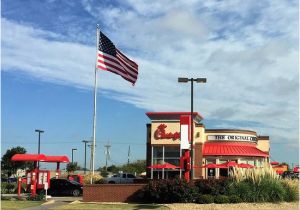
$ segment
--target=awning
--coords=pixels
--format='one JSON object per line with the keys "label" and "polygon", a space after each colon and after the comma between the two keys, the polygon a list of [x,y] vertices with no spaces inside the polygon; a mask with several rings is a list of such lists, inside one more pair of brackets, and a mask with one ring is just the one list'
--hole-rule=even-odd
{"label": "awning", "polygon": [[16,154],[10,159],[13,161],[32,161],[49,162],[58,162],[69,163],[69,160],[67,156],[47,156],[43,154]]}
{"label": "awning", "polygon": [[10,159],[13,161],[42,161],[46,160],[46,156],[43,154],[16,154]]}
{"label": "awning", "polygon": [[40,162],[59,162],[68,163],[70,162],[67,156],[46,156],[46,159]]}
{"label": "awning", "polygon": [[176,166],[172,164],[168,163],[163,163],[165,164],[155,164],[148,167],[148,168],[159,169],[177,169],[181,167],[177,166]]}
{"label": "awning", "polygon": [[214,156],[218,155],[225,156],[246,156],[265,157],[269,157],[269,154],[260,150],[256,148],[256,144],[249,143],[231,142],[230,143],[224,142],[225,143],[217,142],[209,142],[204,144],[203,152],[203,156]]}

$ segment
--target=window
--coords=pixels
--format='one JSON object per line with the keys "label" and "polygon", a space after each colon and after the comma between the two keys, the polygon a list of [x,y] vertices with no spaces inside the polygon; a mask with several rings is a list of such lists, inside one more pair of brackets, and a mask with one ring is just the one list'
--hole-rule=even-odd
{"label": "window", "polygon": [[154,146],[153,149],[153,164],[158,164],[169,163],[178,166],[180,165],[180,149],[179,147],[171,146]]}
{"label": "window", "polygon": [[135,178],[135,176],[131,174],[127,174],[127,178]]}
{"label": "window", "polygon": [[122,178],[126,178],[126,174],[124,174],[123,173]]}

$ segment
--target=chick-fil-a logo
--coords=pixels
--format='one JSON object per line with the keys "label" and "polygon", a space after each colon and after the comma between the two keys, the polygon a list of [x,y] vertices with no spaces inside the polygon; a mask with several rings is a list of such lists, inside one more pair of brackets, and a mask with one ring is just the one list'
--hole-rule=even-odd
{"label": "chick-fil-a logo", "polygon": [[171,133],[170,131],[170,133],[166,133],[166,131],[167,125],[163,124],[160,124],[157,128],[155,132],[154,133],[154,137],[156,140],[161,139],[170,139],[175,140],[180,139],[180,132]]}

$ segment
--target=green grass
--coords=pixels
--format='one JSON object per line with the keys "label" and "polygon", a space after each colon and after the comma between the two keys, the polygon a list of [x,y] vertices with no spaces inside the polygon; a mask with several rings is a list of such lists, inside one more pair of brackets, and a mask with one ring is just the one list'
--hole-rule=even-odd
{"label": "green grass", "polygon": [[4,210],[15,210],[22,209],[30,207],[38,206],[42,204],[43,203],[45,202],[43,201],[14,201],[6,200],[2,200],[1,203],[1,209]]}
{"label": "green grass", "polygon": [[122,203],[118,204],[108,204],[88,203],[77,203],[75,204],[70,204],[58,207],[53,209],[54,210],[80,210],[99,209],[122,210],[124,209],[129,210],[146,209],[165,210],[170,209],[167,207],[162,205],[152,204],[126,204]]}

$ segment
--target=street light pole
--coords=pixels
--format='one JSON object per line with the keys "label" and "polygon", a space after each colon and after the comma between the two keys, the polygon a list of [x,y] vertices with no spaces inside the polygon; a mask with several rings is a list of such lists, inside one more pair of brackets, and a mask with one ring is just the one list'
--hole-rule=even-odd
{"label": "street light pole", "polygon": [[[40,154],[40,141],[41,133],[44,133],[44,131],[39,129],[36,129],[35,132],[38,132],[38,154]],[[39,160],[37,163],[37,167],[39,168]]]}
{"label": "street light pole", "polygon": [[72,148],[72,164],[73,162],[73,151],[77,151],[77,149],[76,148]]}
{"label": "street light pole", "polygon": [[85,146],[85,148],[84,152],[85,150],[84,155],[84,174],[86,174],[86,149],[87,143],[92,142],[90,141],[84,140],[81,142],[83,142]]}
{"label": "street light pole", "polygon": [[194,133],[193,116],[193,83],[194,81],[198,83],[206,83],[207,81],[207,79],[205,78],[178,78],[178,82],[182,83],[186,83],[190,81],[191,83],[191,113],[190,111],[191,120],[190,125],[191,123],[191,153],[190,151],[191,159],[191,166],[190,175],[192,181],[193,179],[193,171],[194,149],[193,145],[194,137]]}

